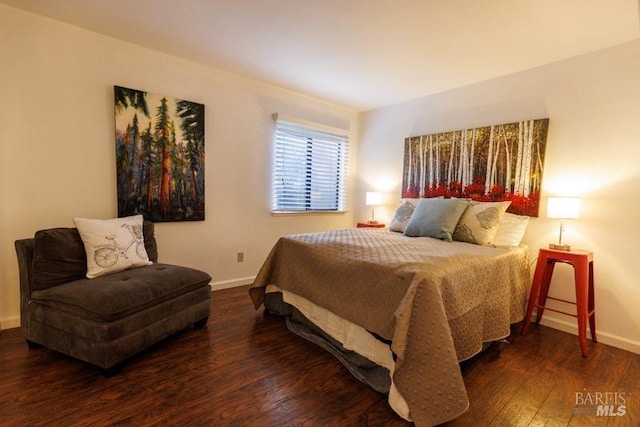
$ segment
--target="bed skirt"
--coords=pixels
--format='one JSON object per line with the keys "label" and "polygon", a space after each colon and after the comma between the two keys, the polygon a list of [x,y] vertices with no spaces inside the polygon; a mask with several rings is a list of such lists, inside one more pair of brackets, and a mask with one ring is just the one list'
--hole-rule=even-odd
{"label": "bed skirt", "polygon": [[319,346],[334,355],[354,377],[368,385],[378,392],[388,395],[391,383],[390,371],[386,368],[378,365],[354,351],[345,349],[341,342],[333,338],[304,316],[297,308],[284,302],[280,291],[266,294],[265,305],[268,312],[285,317],[287,328],[297,335]]}

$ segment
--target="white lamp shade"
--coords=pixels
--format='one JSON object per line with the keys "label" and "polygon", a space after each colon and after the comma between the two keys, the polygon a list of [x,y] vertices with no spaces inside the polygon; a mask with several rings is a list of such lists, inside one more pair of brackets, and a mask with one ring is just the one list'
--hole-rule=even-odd
{"label": "white lamp shade", "polygon": [[551,218],[570,219],[574,219],[579,218],[580,208],[580,199],[573,197],[549,197],[547,205],[547,217]]}
{"label": "white lamp shade", "polygon": [[382,193],[378,192],[366,192],[366,205],[369,206],[376,206],[381,204],[382,200]]}

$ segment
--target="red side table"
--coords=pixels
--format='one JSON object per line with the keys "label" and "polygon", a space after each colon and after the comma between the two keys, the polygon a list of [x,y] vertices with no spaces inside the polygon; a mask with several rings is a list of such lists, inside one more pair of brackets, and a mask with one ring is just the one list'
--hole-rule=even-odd
{"label": "red side table", "polygon": [[365,222],[358,222],[357,224],[357,228],[384,228],[385,226],[385,224],[376,222],[377,223]]}
{"label": "red side table", "polygon": [[[525,336],[530,325],[533,308],[537,307],[536,323],[540,322],[545,309],[577,318],[579,338],[582,355],[587,356],[586,340],[587,341],[586,331],[588,319],[592,342],[597,342],[596,336],[594,298],[593,255],[591,251],[577,250],[564,251],[566,250],[540,249],[533,280],[524,325],[520,334]],[[554,268],[557,262],[573,265],[574,270],[576,301],[574,302],[547,296]],[[545,306],[547,299],[557,300],[576,305],[577,314],[570,313]]]}

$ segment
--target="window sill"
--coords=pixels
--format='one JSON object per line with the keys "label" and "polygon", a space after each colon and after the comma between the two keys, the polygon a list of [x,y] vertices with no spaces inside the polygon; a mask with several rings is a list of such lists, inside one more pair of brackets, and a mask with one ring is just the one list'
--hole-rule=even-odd
{"label": "window sill", "polygon": [[335,211],[335,210],[311,210],[307,211],[271,211],[271,216],[283,216],[306,215],[316,215],[337,214],[345,214],[348,212],[344,210]]}

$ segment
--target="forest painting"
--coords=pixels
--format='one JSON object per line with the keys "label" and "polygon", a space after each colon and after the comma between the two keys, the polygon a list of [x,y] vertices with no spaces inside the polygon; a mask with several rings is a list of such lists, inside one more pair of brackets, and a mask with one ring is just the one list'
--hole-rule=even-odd
{"label": "forest painting", "polygon": [[511,201],[508,211],[519,215],[538,216],[540,190],[544,165],[548,119],[539,119],[420,136],[405,138],[404,162],[402,192],[402,198],[462,197],[480,201]]}
{"label": "forest painting", "polygon": [[196,103],[118,86],[114,86],[116,161],[118,209],[118,217],[141,214],[147,219],[154,222],[187,221],[204,220],[205,207],[204,200],[204,105]]}

